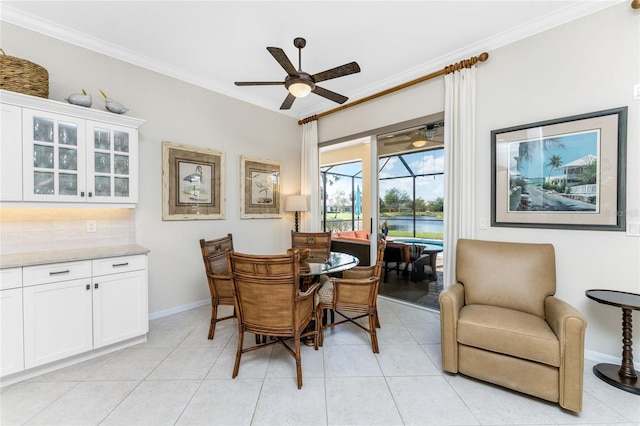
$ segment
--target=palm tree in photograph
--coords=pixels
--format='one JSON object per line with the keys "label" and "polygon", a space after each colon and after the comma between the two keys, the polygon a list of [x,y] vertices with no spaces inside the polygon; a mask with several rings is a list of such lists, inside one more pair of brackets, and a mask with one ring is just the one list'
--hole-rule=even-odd
{"label": "palm tree in photograph", "polygon": [[550,168],[548,176],[549,181],[551,177],[551,173],[556,169],[560,167],[563,163],[561,156],[557,155],[552,155],[549,159],[549,161],[546,166]]}

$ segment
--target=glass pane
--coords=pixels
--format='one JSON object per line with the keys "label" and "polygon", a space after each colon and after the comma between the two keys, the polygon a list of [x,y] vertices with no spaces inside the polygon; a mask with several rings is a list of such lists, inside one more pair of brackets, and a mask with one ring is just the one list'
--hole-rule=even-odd
{"label": "glass pane", "polygon": [[77,146],[77,127],[75,124],[67,123],[59,123],[59,142],[60,144]]}
{"label": "glass pane", "polygon": [[111,146],[110,139],[110,134],[109,130],[101,129],[94,129],[94,145],[95,149],[99,149],[110,150]]}
{"label": "glass pane", "polygon": [[114,180],[115,192],[115,196],[118,197],[128,197],[129,195],[129,179],[127,178],[122,178],[116,177]]}
{"label": "glass pane", "polygon": [[106,153],[102,153],[96,152],[95,155],[95,171],[98,173],[110,173],[111,171],[110,158],[110,154]]}
{"label": "glass pane", "polygon": [[114,131],[114,147],[115,151],[122,152],[129,152],[129,137],[128,133]]}
{"label": "glass pane", "polygon": [[114,163],[115,173],[117,174],[128,175],[129,173],[129,158],[128,156],[120,155],[114,155]]}
{"label": "glass pane", "polygon": [[102,176],[95,176],[95,196],[111,196],[111,191],[110,178]]}
{"label": "glass pane", "polygon": [[34,140],[39,141],[49,142],[53,143],[54,139],[54,122],[53,120],[35,117],[33,119],[33,124]]}
{"label": "glass pane", "polygon": [[34,172],[34,194],[49,195],[54,195],[54,173],[50,172]]}
{"label": "glass pane", "polygon": [[66,170],[77,170],[77,150],[73,149],[59,148],[59,169]]}
{"label": "glass pane", "polygon": [[53,169],[54,165],[54,150],[52,146],[34,145],[34,167],[40,168],[44,168]]}
{"label": "glass pane", "polygon": [[77,175],[73,174],[68,174],[60,173],[59,178],[59,195],[77,195]]}

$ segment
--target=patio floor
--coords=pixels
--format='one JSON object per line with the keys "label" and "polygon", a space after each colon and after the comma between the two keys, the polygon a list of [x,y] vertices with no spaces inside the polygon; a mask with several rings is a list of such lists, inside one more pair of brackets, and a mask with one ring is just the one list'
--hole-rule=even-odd
{"label": "patio floor", "polygon": [[402,269],[399,274],[392,270],[388,272],[387,282],[380,282],[379,294],[390,298],[415,304],[439,311],[439,304],[438,297],[443,288],[443,258],[441,254],[437,256],[436,269],[438,278],[437,281],[432,278],[415,282],[411,281],[410,274],[403,274]]}

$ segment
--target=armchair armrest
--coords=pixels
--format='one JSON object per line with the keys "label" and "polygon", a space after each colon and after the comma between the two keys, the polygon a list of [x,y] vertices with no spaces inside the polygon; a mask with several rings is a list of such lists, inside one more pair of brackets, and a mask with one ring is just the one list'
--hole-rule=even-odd
{"label": "armchair armrest", "polygon": [[453,373],[458,373],[458,356],[457,333],[457,324],[460,309],[464,306],[465,299],[464,292],[464,287],[461,283],[456,283],[444,289],[439,295],[440,309],[441,337],[442,366],[444,370]]}
{"label": "armchair armrest", "polygon": [[580,312],[567,303],[554,296],[548,296],[545,300],[545,314],[547,322],[558,338],[560,346],[560,375],[559,404],[563,407],[578,412],[582,410],[582,389],[584,362],[584,336],[587,322]]}
{"label": "armchair armrest", "polygon": [[299,292],[297,297],[296,300],[299,301],[306,299],[313,296],[318,290],[320,288],[321,284],[322,283],[317,282],[312,285],[304,292]]}
{"label": "armchair armrest", "polygon": [[321,283],[315,283],[304,292],[298,292],[295,299],[296,309],[296,322],[299,324],[306,323],[308,319],[310,319],[314,317],[317,301],[316,295]]}

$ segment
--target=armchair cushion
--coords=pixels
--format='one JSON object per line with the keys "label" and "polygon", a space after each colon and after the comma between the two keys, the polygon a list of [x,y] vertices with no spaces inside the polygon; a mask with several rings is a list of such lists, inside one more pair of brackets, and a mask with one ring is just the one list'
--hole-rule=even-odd
{"label": "armchair cushion", "polygon": [[546,322],[539,317],[526,313],[494,306],[476,305],[467,305],[460,310],[458,322],[458,343],[546,364],[556,367],[560,365],[560,353],[558,339]]}

